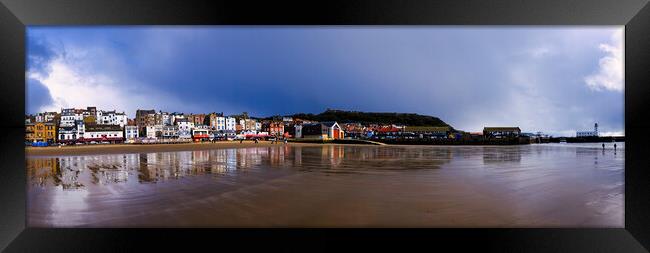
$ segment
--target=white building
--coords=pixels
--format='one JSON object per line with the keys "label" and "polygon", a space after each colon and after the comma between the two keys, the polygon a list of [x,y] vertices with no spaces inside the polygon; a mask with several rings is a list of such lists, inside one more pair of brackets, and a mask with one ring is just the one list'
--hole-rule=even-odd
{"label": "white building", "polygon": [[226,117],[225,120],[225,130],[230,131],[235,131],[236,129],[236,119],[233,117]]}
{"label": "white building", "polygon": [[218,116],[216,118],[216,124],[215,126],[216,130],[221,131],[226,130],[226,117]]}
{"label": "white building", "polygon": [[178,127],[178,134],[179,138],[185,138],[187,139],[192,138],[192,130],[194,127],[194,123],[189,120],[190,119],[185,118],[181,118],[176,120],[176,124]]}
{"label": "white building", "polygon": [[42,113],[38,113],[35,117],[35,122],[49,122],[53,121],[56,115],[56,112],[46,112]]}
{"label": "white building", "polygon": [[594,130],[592,131],[577,131],[576,133],[576,137],[597,137],[599,136],[598,129],[598,125],[596,122],[594,125]]}
{"label": "white building", "polygon": [[75,121],[75,123],[77,132],[77,136],[78,138],[83,136],[85,132],[85,124],[83,120],[79,120]]}
{"label": "white building", "polygon": [[83,140],[89,142],[87,141],[108,142],[112,142],[114,143],[123,141],[124,133],[121,127],[114,125],[96,125],[92,126],[90,125],[85,127],[85,131],[83,135]]}
{"label": "white building", "polygon": [[124,128],[125,136],[126,140],[132,141],[138,138],[139,138],[138,129],[138,127],[136,126],[125,126]]}
{"label": "white building", "polygon": [[145,129],[145,135],[144,137],[148,138],[152,138],[156,139],[163,136],[163,126],[161,125],[155,125],[153,126],[146,126]]}
{"label": "white building", "polygon": [[165,112],[161,112],[162,122],[163,125],[166,126],[172,126],[173,124],[172,119],[173,121],[173,117],[168,114],[170,113]]}
{"label": "white building", "polygon": [[59,142],[66,143],[64,142],[69,142],[73,141],[77,139],[77,130],[76,126],[61,126],[59,127],[58,128],[58,135]]}
{"label": "white building", "polygon": [[178,126],[163,126],[162,133],[162,138],[167,139],[175,139],[179,137],[178,132],[179,134]]}
{"label": "white building", "polygon": [[77,120],[83,120],[83,114],[82,110],[78,110],[74,108],[66,108],[61,110],[61,117],[60,126],[73,126]]}
{"label": "white building", "polygon": [[108,125],[119,125],[120,127],[124,127],[127,123],[127,118],[124,112],[120,113],[118,113],[114,111],[98,111],[97,114],[98,115],[97,120],[97,124]]}

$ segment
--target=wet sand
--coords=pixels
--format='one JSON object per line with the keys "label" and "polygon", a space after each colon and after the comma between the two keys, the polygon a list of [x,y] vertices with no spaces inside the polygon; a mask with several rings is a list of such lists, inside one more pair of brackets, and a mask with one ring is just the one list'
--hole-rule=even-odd
{"label": "wet sand", "polygon": [[255,143],[251,141],[244,141],[242,144],[237,141],[221,141],[223,142],[208,143],[210,142],[200,143],[159,144],[107,144],[85,145],[79,145],[56,147],[26,147],[25,150],[27,156],[49,156],[72,155],[114,154],[131,153],[171,152],[177,151],[210,150],[210,149],[227,148],[267,147],[284,145],[299,146],[317,146],[326,144],[294,143],[272,143],[269,141],[259,141],[259,143]]}
{"label": "wet sand", "polygon": [[620,227],[624,226],[624,184],[623,180],[624,148],[620,144],[617,152],[588,145],[464,146],[372,146],[324,145],[313,146],[294,145],[148,153],[69,156],[44,158],[28,157],[28,226],[33,227]]}

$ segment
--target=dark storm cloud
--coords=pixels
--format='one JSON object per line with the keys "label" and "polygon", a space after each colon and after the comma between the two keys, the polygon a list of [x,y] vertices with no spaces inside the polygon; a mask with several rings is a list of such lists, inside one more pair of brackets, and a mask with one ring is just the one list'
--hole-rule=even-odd
{"label": "dark storm cloud", "polygon": [[42,37],[38,36],[28,36],[27,40],[27,67],[29,72],[37,73],[41,75],[47,75],[50,70],[50,62],[59,54],[54,50],[54,46],[48,41]]}
{"label": "dark storm cloud", "polygon": [[38,80],[31,78],[27,78],[26,95],[26,112],[30,114],[35,114],[39,112],[41,107],[47,105],[51,104],[53,101],[48,88]]}

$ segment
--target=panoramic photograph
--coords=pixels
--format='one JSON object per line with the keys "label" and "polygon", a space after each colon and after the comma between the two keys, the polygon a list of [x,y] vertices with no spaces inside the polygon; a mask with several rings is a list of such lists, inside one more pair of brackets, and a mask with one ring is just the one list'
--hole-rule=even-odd
{"label": "panoramic photograph", "polygon": [[624,228],[624,177],[625,137],[624,114],[624,26],[113,26],[28,26],[26,31],[25,150],[28,227],[519,227],[524,228],[553,227]]}

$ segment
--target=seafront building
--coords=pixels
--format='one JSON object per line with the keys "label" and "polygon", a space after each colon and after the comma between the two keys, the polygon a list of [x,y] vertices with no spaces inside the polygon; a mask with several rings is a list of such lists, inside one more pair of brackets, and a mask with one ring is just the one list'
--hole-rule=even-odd
{"label": "seafront building", "polygon": [[519,127],[485,127],[483,131],[483,134],[484,138],[489,139],[497,139],[508,138],[519,137],[521,133],[521,131]]}
{"label": "seafront building", "polygon": [[577,131],[576,133],[576,137],[597,137],[599,136],[598,129],[598,123],[595,123],[594,126],[594,130],[592,131]]}
{"label": "seafront building", "polygon": [[87,126],[83,135],[84,142],[91,142],[114,143],[122,143],[124,140],[123,129],[118,125],[91,125]]}
{"label": "seafront building", "polygon": [[36,122],[34,123],[30,123],[26,124],[26,128],[25,135],[26,141],[31,142],[40,142],[53,143],[57,141],[56,134],[56,129],[57,131],[56,125],[52,122]]}
{"label": "seafront building", "polygon": [[308,123],[300,124],[296,126],[295,135],[296,138],[311,139],[329,140],[334,139],[344,139],[344,132],[338,124],[337,122],[320,122],[318,123]]}
{"label": "seafront building", "polygon": [[124,131],[125,141],[131,143],[136,141],[139,137],[138,129],[137,126],[133,125],[128,125],[124,127]]}
{"label": "seafront building", "polygon": [[[247,113],[227,116],[223,113],[192,113],[166,112],[153,109],[137,109],[134,118],[128,118],[124,112],[93,107],[83,109],[73,108],[62,108],[60,112],[44,112],[33,115],[26,115],[25,120],[26,133],[25,138],[26,144],[34,146],[58,143],[72,144],[87,143],[161,143],[194,142],[241,139],[262,139],[272,137],[302,140],[325,140],[358,139],[385,141],[407,141],[411,140],[446,143],[450,141],[470,141],[483,140],[493,142],[500,142],[523,138],[532,142],[542,142],[545,138],[541,134],[521,133],[520,127],[486,127],[480,133],[470,133],[456,130],[449,126],[417,126],[393,124],[365,124],[352,122],[342,123],[333,121],[325,122],[315,122],[297,118],[276,116],[263,119],[248,117]],[[598,136],[597,123],[593,131],[577,132],[577,136]]]}

